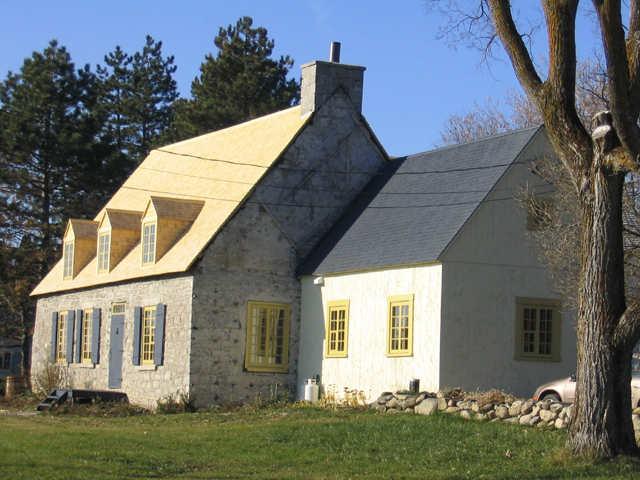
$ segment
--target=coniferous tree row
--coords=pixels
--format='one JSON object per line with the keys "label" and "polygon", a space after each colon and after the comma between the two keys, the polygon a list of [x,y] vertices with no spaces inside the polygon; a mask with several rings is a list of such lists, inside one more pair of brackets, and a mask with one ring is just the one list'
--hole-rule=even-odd
{"label": "coniferous tree row", "polygon": [[277,60],[271,58],[275,42],[269,39],[267,30],[263,27],[253,28],[253,20],[246,16],[239,19],[235,26],[229,25],[226,29],[220,28],[218,36],[213,41],[218,50],[215,56],[211,53],[206,56],[200,68],[201,75],[193,80],[191,87],[191,100],[181,99],[175,103],[176,116],[172,133],[174,140],[189,138],[224,128],[293,106],[300,101],[300,86],[297,80],[287,77],[295,61],[288,56],[282,56]]}
{"label": "coniferous tree row", "polygon": [[169,142],[213,131],[291,106],[299,100],[299,83],[286,78],[294,61],[287,56],[276,60],[270,58],[274,45],[264,28],[252,28],[252,18],[242,17],[235,27],[221,28],[214,42],[219,50],[216,56],[208,53],[201,67],[201,76],[192,83],[192,99],[178,99],[177,84],[173,78],[176,68],[173,56],[163,57],[162,43],[148,36],[142,50],[130,55],[117,46],[93,72],[88,64],[77,70],[68,51],[54,40],[41,52],[35,52],[25,60],[18,73],[9,72],[0,86],[0,336],[17,339],[23,344],[23,371],[28,374],[29,344],[35,315],[35,301],[28,295],[59,258],[61,238],[68,218],[91,219],[151,150]]}

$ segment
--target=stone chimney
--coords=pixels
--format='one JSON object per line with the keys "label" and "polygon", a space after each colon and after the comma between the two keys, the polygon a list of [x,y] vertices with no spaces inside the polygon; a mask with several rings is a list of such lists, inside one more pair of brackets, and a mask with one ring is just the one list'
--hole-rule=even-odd
{"label": "stone chimney", "polygon": [[363,83],[365,67],[344,64],[340,64],[340,44],[335,42],[331,44],[331,58],[329,62],[323,61],[317,61],[302,65],[301,96],[302,115],[315,111],[322,106],[337,89],[341,87],[347,92],[359,114],[362,110]]}

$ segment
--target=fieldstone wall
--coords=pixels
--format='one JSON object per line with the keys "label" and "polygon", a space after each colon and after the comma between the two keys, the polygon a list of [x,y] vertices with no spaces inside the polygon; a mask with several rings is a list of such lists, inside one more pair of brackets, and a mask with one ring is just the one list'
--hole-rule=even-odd
{"label": "fieldstone wall", "polygon": [[[296,394],[300,329],[301,285],[296,272],[300,262],[317,243],[372,177],[368,172],[377,172],[386,160],[355,114],[352,101],[340,90],[319,109],[302,133],[288,149],[278,163],[257,186],[255,192],[216,236],[194,269],[192,344],[192,384],[197,403],[201,405],[230,402],[245,403],[258,395],[269,396],[276,388],[289,390],[293,398]],[[249,372],[245,368],[245,353],[247,337],[247,310],[249,301],[289,304],[291,309],[288,373]]]}
{"label": "fieldstone wall", "polygon": [[[561,429],[567,427],[573,412],[573,405],[555,402],[518,399],[511,402],[495,402],[483,403],[473,400],[448,398],[440,392],[435,393],[406,394],[385,392],[374,402],[369,406],[382,413],[412,413],[424,415],[430,415],[438,411],[451,414],[455,414],[467,420],[502,422],[542,428],[550,428]],[[633,423],[638,436],[640,432],[640,408],[633,410]]]}
{"label": "fieldstone wall", "polygon": [[[149,279],[41,297],[38,301],[32,351],[32,377],[38,373],[50,359],[52,338],[52,312],[101,308],[100,349],[99,364],[76,363],[62,364],[69,383],[68,388],[87,389],[108,389],[111,320],[110,313],[112,303],[126,303],[122,366],[122,387],[116,390],[126,392],[131,402],[149,407],[155,407],[157,399],[180,391],[189,392],[190,333],[192,290],[192,276],[179,276],[173,278]],[[152,306],[158,304],[166,304],[165,335],[163,365],[134,366],[132,361],[133,353],[134,307]],[[74,333],[74,352],[77,347]],[[75,327],[79,324],[76,318]]]}
{"label": "fieldstone wall", "polygon": [[[207,249],[194,271],[193,310],[193,324],[191,328],[191,381],[197,404],[201,406],[231,402],[246,403],[259,394],[267,396],[277,383],[282,388],[293,390],[296,380],[300,314],[300,285],[295,275],[296,257],[291,245],[264,210],[256,203],[250,203],[241,209]],[[249,301],[287,304],[291,306],[288,373],[267,373],[246,371],[244,363],[247,337],[247,318]]]}

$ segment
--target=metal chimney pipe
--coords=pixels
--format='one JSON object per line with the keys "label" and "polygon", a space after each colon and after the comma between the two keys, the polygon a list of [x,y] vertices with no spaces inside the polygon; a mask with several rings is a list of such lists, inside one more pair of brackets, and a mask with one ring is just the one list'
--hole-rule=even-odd
{"label": "metal chimney pipe", "polygon": [[331,42],[330,47],[330,57],[329,61],[331,62],[340,63],[340,53],[341,43],[339,42]]}

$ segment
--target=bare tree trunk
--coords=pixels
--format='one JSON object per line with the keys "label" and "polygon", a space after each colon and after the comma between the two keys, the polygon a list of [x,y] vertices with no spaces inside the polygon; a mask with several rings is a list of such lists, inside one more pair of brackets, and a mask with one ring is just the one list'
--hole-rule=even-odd
{"label": "bare tree trunk", "polygon": [[616,328],[626,308],[625,298],[622,227],[622,192],[624,181],[624,173],[612,172],[609,167],[603,165],[603,155],[596,146],[594,166],[595,172],[588,183],[591,190],[583,194],[582,264],[578,310],[578,365],[577,376],[579,385],[567,442],[572,451],[579,455],[593,455],[604,458],[611,458],[621,453],[638,454],[631,417],[630,391],[631,373],[631,350],[615,342]]}

